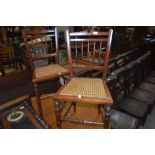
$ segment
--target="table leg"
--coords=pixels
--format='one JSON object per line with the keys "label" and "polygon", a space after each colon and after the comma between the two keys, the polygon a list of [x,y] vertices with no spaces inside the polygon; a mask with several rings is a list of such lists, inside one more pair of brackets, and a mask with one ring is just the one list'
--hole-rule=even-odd
{"label": "table leg", "polygon": [[105,114],[104,123],[104,127],[105,129],[109,129],[109,120],[111,108],[111,105],[105,105],[104,108]]}
{"label": "table leg", "polygon": [[56,121],[57,127],[57,128],[61,128],[61,104],[60,103],[56,101],[54,104],[55,108]]}

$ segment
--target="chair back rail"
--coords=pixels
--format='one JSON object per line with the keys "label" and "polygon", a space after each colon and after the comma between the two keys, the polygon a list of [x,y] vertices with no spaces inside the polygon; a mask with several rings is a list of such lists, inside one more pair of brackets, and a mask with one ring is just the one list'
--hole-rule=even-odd
{"label": "chair back rail", "polygon": [[39,30],[25,31],[21,32],[23,33],[24,42],[26,47],[26,53],[29,58],[31,66],[34,68],[35,68],[34,62],[40,60],[47,59],[51,57],[54,57],[55,59],[54,61],[57,63],[59,63],[58,46],[58,41],[57,28],[55,27],[56,28],[52,30],[48,30],[42,29],[44,30]]}
{"label": "chair back rail", "polygon": [[89,31],[77,32],[70,33],[67,29],[66,34],[66,40],[67,44],[68,58],[69,66],[71,71],[71,75],[73,75],[74,70],[78,68],[79,69],[88,69],[97,70],[101,72],[102,72],[103,76],[106,76],[108,65],[110,50],[112,38],[113,30],[110,29],[108,32],[99,32],[93,31],[87,32]]}

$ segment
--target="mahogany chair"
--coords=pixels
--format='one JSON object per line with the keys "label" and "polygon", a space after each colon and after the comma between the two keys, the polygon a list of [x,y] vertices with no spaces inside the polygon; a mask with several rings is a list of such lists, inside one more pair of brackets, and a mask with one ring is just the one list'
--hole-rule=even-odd
{"label": "mahogany chair", "polygon": [[55,28],[51,30],[45,30],[38,29],[30,31],[23,31],[23,36],[26,47],[26,52],[30,62],[33,72],[33,78],[32,80],[34,85],[35,93],[37,100],[40,115],[42,115],[42,111],[40,95],[38,84],[39,84],[46,81],[58,78],[69,73],[69,70],[60,65],[59,64],[59,56],[58,43],[57,28]]}
{"label": "mahogany chair", "polygon": [[[53,97],[55,104],[55,110],[56,116],[57,128],[61,128],[61,121],[68,121],[74,123],[83,123],[95,125],[104,125],[104,128],[109,128],[109,117],[111,109],[113,102],[111,95],[106,84],[105,78],[107,73],[109,57],[111,45],[113,31],[111,28],[109,31],[103,32],[90,31],[90,32],[86,31],[82,32],[76,32],[70,33],[67,29],[66,33],[66,37],[68,57],[69,67],[71,79],[63,86],[59,89]],[[103,122],[83,120],[79,119],[75,119],[67,117],[69,110],[73,106],[76,113],[76,103],[80,103],[84,104],[88,103],[89,105],[93,104],[98,105],[99,111],[102,115],[103,109],[104,109]],[[89,70],[93,71],[94,70],[98,71],[102,73],[102,77],[98,78],[90,77],[75,77],[77,71],[83,71],[85,70]],[[66,102],[66,104],[71,103],[71,105],[62,118],[61,115],[61,103],[63,103]],[[80,56],[82,62],[86,57],[93,62],[88,61],[87,60],[85,64],[78,61]],[[100,59],[95,62],[95,58],[96,48]],[[103,48],[105,56],[102,60],[100,57],[103,52]],[[81,47],[81,52],[76,48],[77,46]],[[71,47],[75,46],[75,49]],[[101,65],[101,61],[104,62]]]}

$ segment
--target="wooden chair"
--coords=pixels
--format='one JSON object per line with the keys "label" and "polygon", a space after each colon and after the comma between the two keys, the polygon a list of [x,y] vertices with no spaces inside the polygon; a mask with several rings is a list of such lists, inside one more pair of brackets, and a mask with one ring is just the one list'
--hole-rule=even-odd
{"label": "wooden chair", "polygon": [[133,61],[124,66],[127,70],[127,92],[129,93],[135,88],[138,86],[138,76],[139,66],[137,62],[135,61]]}
{"label": "wooden chair", "polygon": [[119,68],[124,66],[124,61],[125,63],[124,59],[125,61],[125,56],[122,54],[117,57],[116,58],[116,65],[117,67],[115,68]]}
{"label": "wooden chair", "polygon": [[13,61],[14,59],[14,50],[12,45],[11,44],[5,47],[0,48],[0,57],[3,68],[10,68],[14,67]]}
{"label": "wooden chair", "polygon": [[29,58],[30,62],[33,72],[33,78],[32,80],[34,84],[35,93],[37,98],[37,101],[39,109],[39,112],[42,116],[42,110],[40,97],[40,93],[38,89],[38,84],[43,82],[57,78],[58,78],[69,73],[69,70],[59,65],[59,56],[58,43],[57,28],[50,30],[39,30],[39,29],[31,31],[23,31],[23,36],[26,47],[26,51],[27,55]]}
{"label": "wooden chair", "polygon": [[121,111],[114,109],[111,111],[110,118],[110,124],[113,129],[133,129],[137,128],[138,124],[138,119]]}
{"label": "wooden chair", "polygon": [[112,74],[109,75],[116,77],[117,77],[116,83],[115,86],[115,90],[113,94],[114,102],[114,107],[116,107],[118,103],[122,101],[125,97],[127,93],[127,69],[123,67],[120,68],[110,73]]}
{"label": "wooden chair", "polygon": [[139,83],[142,82],[149,73],[150,69],[150,62],[151,52],[149,51],[147,52],[137,59],[136,61],[139,65],[139,72],[138,77],[139,75],[138,81]]}
{"label": "wooden chair", "polygon": [[[130,98],[128,95],[129,91],[131,91],[133,86],[132,86],[134,82],[135,78],[133,77],[137,76],[134,74],[138,72],[135,72],[135,65],[131,64],[129,64],[128,68],[123,67],[115,71],[112,75],[115,76],[113,75],[117,76],[116,88],[115,95],[115,100],[113,101],[117,102],[115,104],[116,109],[117,109],[128,114],[137,118],[138,118],[140,123],[143,123],[146,115],[148,111],[148,106],[142,102],[139,101],[135,99]],[[133,69],[131,68],[132,66],[133,68]]]}
{"label": "wooden chair", "polygon": [[108,76],[106,80],[107,82],[108,87],[111,94],[114,102],[113,109],[110,114],[110,118],[109,123],[110,121],[110,126],[114,129],[128,129],[137,128],[138,123],[138,119],[132,116],[115,109],[116,104],[117,102],[117,98],[119,94],[116,93],[118,93],[117,88],[118,90],[118,86],[116,86],[119,82],[116,76]]}
{"label": "wooden chair", "polygon": [[127,78],[127,88],[129,96],[130,97],[146,104],[149,106],[149,111],[151,111],[153,105],[155,100],[154,94],[148,92],[144,90],[140,89],[137,88],[138,84],[138,79],[139,67],[140,67],[136,61],[133,61],[124,67],[128,69]]}
{"label": "wooden chair", "polygon": [[15,40],[21,41],[22,39],[22,34],[23,26],[18,26],[20,27],[16,26],[5,26],[6,35],[7,39],[7,43],[14,43]]}
{"label": "wooden chair", "polygon": [[[63,121],[67,121],[75,123],[83,123],[95,125],[104,125],[104,128],[109,128],[109,117],[112,104],[113,106],[113,101],[112,99],[105,80],[107,72],[109,56],[110,52],[111,43],[113,30],[110,30],[106,32],[98,32],[94,31],[86,32],[88,31],[82,32],[76,32],[70,33],[67,29],[66,33],[66,37],[68,57],[69,66],[71,79],[63,86],[59,89],[53,97],[53,98],[55,102],[55,109],[57,125],[58,128],[61,128],[61,122]],[[76,112],[76,102],[86,104],[84,103],[100,105],[99,106],[99,111],[102,113],[103,107],[105,111],[105,118],[102,114],[103,117],[104,123],[102,122],[93,121],[74,119],[67,117],[69,110],[72,106],[72,104],[74,108],[74,112]],[[102,78],[79,77],[75,77],[75,72],[83,70],[96,70],[102,72]],[[105,55],[104,60],[104,64],[101,64],[100,61],[94,63],[95,59],[95,55],[96,49],[98,49],[98,53],[100,57],[101,55],[103,47],[105,50]],[[65,101],[67,105],[69,102],[73,102],[69,108],[64,115],[64,117],[61,117],[61,103],[64,103]],[[92,64],[91,62],[85,64],[77,61],[80,56],[83,61],[84,57],[85,56],[91,60],[92,60]],[[76,50],[75,51],[71,47],[73,44],[77,50],[76,46],[80,46],[82,50],[78,53],[80,51]]]}

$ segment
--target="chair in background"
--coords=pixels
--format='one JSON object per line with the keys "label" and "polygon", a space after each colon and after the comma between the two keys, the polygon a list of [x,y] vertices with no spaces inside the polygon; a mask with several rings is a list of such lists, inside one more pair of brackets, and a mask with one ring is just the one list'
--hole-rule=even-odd
{"label": "chair in background", "polygon": [[[116,89],[117,90],[115,94],[115,100],[118,102],[114,105],[116,105],[116,109],[117,109],[130,115],[139,119],[139,123],[143,123],[145,119],[145,117],[148,111],[148,106],[144,103],[129,97],[128,94],[132,91],[135,86],[135,80],[137,79],[135,74],[137,74],[136,65],[135,63],[134,65],[132,61],[126,68],[124,67],[122,67],[122,71],[119,71],[120,72],[114,75],[119,79],[120,74],[122,78],[119,80],[118,81],[116,85],[117,86]],[[124,75],[124,71],[125,69],[125,73]],[[115,72],[119,72],[117,71],[115,71]]]}
{"label": "chair in background", "polygon": [[9,46],[0,48],[0,53],[1,65],[2,65],[4,69],[9,68],[13,68],[14,66],[13,62],[14,56],[14,50],[12,45],[7,45]]}
{"label": "chair in background", "polygon": [[5,29],[7,38],[7,42],[8,44],[13,43],[14,43],[15,40],[21,41],[22,39],[22,34],[23,26],[5,26]]}
{"label": "chair in background", "polygon": [[117,69],[124,66],[125,58],[126,57],[122,54],[120,55],[115,58],[116,60],[116,67]]}
{"label": "chair in background", "polygon": [[10,68],[14,69],[13,68],[17,70],[20,68],[22,71],[23,69],[23,64],[24,54],[22,50],[19,45],[19,43],[15,42],[13,43],[11,43],[13,44],[6,47],[1,48],[0,56],[1,62],[1,66],[2,64],[3,68]]}
{"label": "chair in background", "polygon": [[[111,109],[113,102],[105,80],[107,72],[111,44],[113,29],[105,32],[87,31],[80,32],[76,32],[70,33],[67,29],[66,33],[66,37],[68,57],[69,67],[71,78],[66,84],[59,89],[53,97],[55,104],[55,110],[57,123],[57,127],[61,129],[61,121],[67,121],[77,123],[83,123],[97,125],[104,125],[104,128],[109,128],[109,117]],[[83,120],[78,119],[74,119],[67,117],[67,115],[73,105],[74,109],[74,112],[76,112],[76,103],[80,103],[86,104],[85,103],[98,105],[98,106],[102,115],[103,108],[105,112],[103,118],[104,123],[102,122]],[[84,77],[75,77],[77,71],[83,71],[87,70],[91,71],[96,70],[102,73],[102,78]],[[61,103],[65,103],[67,104],[71,101],[71,105],[64,115],[64,117],[61,117]],[[95,58],[96,48],[99,56],[99,61],[95,62]],[[100,57],[103,51],[103,47],[105,51],[105,57],[101,59]],[[82,62],[84,58],[88,58],[89,62],[87,60],[85,64]],[[76,47],[81,47],[81,52]],[[79,63],[79,56],[82,59]],[[101,63],[101,61],[104,62],[105,63]],[[73,48],[71,47],[76,46]]]}
{"label": "chair in background", "polygon": [[110,124],[113,129],[134,129],[138,127],[138,119],[125,113],[115,109],[114,108],[111,112],[110,117]]}
{"label": "chair in background", "polygon": [[126,83],[127,79],[127,69],[123,67],[122,67],[118,69],[112,72],[111,72],[110,76],[117,77],[116,83],[115,86],[115,90],[113,94],[114,102],[114,106],[115,108],[118,104],[120,102],[124,99],[127,93],[127,81]]}
{"label": "chair in background", "polygon": [[32,81],[34,85],[35,93],[36,96],[39,109],[39,113],[43,116],[40,95],[38,84],[54,79],[58,78],[69,73],[69,70],[59,65],[59,54],[58,43],[57,28],[55,27],[54,29],[48,30],[38,29],[30,31],[23,31],[23,36],[26,47],[26,52],[30,62],[33,72],[33,77]]}
{"label": "chair in background", "polygon": [[23,51],[19,44],[20,43],[14,42],[12,45],[14,49],[14,51],[12,59],[12,63],[14,67],[14,68],[18,70],[20,68],[22,71],[23,69],[24,60],[24,56],[25,56]]}
{"label": "chair in background", "polygon": [[118,93],[118,84],[121,82],[119,82],[117,77],[115,76],[108,76],[106,82],[107,80],[107,84],[110,92],[112,96],[114,102],[113,106],[113,110],[111,110],[109,124],[110,122],[110,126],[114,129],[128,129],[137,128],[138,124],[138,119],[132,116],[120,111],[115,109],[117,102],[118,96],[116,95],[120,95]]}
{"label": "chair in background", "polygon": [[[154,95],[153,94],[141,89],[137,88],[138,84],[139,74],[139,67],[140,67],[138,63],[136,62],[138,61],[132,61],[132,62],[125,66],[126,69],[127,67],[128,72],[127,83],[127,87],[128,93],[130,98],[137,100],[146,104],[147,104],[149,109],[148,112],[152,110],[152,107],[154,103],[155,99]],[[143,73],[144,71],[143,69],[143,71],[141,70]]]}

